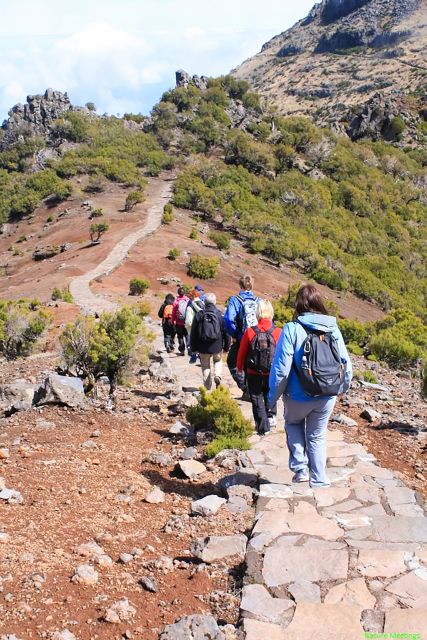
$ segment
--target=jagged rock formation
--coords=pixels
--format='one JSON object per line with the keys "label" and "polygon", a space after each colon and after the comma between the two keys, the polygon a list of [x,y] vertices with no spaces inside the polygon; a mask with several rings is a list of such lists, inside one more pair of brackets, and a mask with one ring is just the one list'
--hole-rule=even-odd
{"label": "jagged rock formation", "polygon": [[[425,81],[427,44],[427,0],[324,0],[314,6],[306,18],[287,31],[275,37],[263,46],[261,52],[246,61],[231,73],[237,77],[248,80],[254,88],[277,105],[282,113],[313,116],[318,123],[328,125],[341,132],[347,131],[351,136],[360,137],[361,129],[352,121],[379,92],[393,106],[388,110],[395,115],[401,115],[398,107],[410,113],[405,132],[399,135],[406,143],[417,139],[416,125],[420,120],[426,95]],[[381,138],[384,122],[380,119],[378,128],[372,125],[365,132]],[[405,103],[404,97],[409,94],[412,98]],[[411,128],[412,119],[416,124]]]}
{"label": "jagged rock formation", "polygon": [[65,114],[73,109],[67,93],[62,93],[48,88],[43,95],[28,95],[26,104],[17,103],[8,113],[8,119],[3,122],[2,127],[4,134],[1,144],[0,151],[12,145],[22,136],[30,134],[46,137],[51,133],[51,129],[54,122]]}

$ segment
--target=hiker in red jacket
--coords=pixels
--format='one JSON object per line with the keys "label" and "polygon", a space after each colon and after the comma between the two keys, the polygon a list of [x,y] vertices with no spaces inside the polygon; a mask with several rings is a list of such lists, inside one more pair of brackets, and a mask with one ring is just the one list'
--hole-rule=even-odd
{"label": "hiker in red jacket", "polygon": [[178,340],[178,347],[179,355],[184,356],[186,347],[191,356],[189,345],[189,337],[185,325],[185,319],[187,306],[190,299],[185,293],[184,287],[178,287],[178,294],[173,304],[172,315],[172,322],[176,329],[176,333]]}
{"label": "hiker in red jacket", "polygon": [[269,390],[269,374],[273,359],[276,345],[280,336],[281,329],[274,327],[272,322],[274,311],[270,301],[261,299],[257,304],[256,313],[258,324],[247,329],[242,337],[237,358],[237,371],[246,372],[248,388],[251,401],[256,430],[259,435],[263,435],[269,431],[271,427],[276,426],[277,422],[276,417],[277,409],[276,405],[269,407],[267,398]]}

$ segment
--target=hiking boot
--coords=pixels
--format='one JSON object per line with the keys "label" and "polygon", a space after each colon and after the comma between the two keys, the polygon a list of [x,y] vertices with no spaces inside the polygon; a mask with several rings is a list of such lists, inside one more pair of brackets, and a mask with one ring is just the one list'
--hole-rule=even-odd
{"label": "hiking boot", "polygon": [[292,483],[297,483],[308,482],[309,480],[309,474],[307,470],[300,470],[295,473],[292,479]]}
{"label": "hiking boot", "polygon": [[251,400],[249,392],[246,388],[243,392],[242,397],[241,395],[241,400],[244,401],[250,402]]}
{"label": "hiking boot", "polygon": [[277,426],[277,420],[276,416],[270,416],[269,418],[268,416],[268,421],[270,428],[273,428]]}
{"label": "hiking boot", "polygon": [[192,354],[189,359],[189,364],[195,364],[197,361],[197,354]]}
{"label": "hiking boot", "polygon": [[221,378],[219,376],[215,376],[214,378],[214,382],[217,389],[220,386],[221,382]]}

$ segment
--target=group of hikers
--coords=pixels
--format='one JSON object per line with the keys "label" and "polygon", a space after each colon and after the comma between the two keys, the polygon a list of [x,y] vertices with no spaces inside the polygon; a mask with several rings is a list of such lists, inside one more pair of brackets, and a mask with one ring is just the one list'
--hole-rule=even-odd
{"label": "group of hikers", "polygon": [[326,487],[330,485],[326,470],[326,447],[327,425],[338,395],[348,391],[352,376],[352,365],[335,317],[329,315],[319,291],[312,285],[303,285],[297,293],[293,321],[287,323],[282,329],[273,325],[274,311],[271,301],[256,296],[253,291],[254,281],[251,275],[245,274],[239,279],[240,291],[229,298],[224,315],[217,307],[215,293],[204,293],[202,285],[198,285],[187,295],[184,287],[179,287],[176,297],[168,293],[158,313],[162,321],[165,348],[169,354],[175,348],[175,336],[178,341],[178,354],[182,356],[187,352],[193,365],[200,358],[204,386],[209,390],[220,385],[222,377],[223,353],[227,353],[227,362],[231,375],[243,393],[242,398],[251,401],[256,431],[261,437],[277,425],[277,400],[283,396],[286,438],[289,451],[289,466],[293,473],[293,482],[310,482],[311,487]]}

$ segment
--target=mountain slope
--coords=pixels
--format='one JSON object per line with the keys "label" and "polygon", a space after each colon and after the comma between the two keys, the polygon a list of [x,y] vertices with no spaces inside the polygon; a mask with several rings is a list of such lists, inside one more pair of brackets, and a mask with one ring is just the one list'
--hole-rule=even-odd
{"label": "mountain slope", "polygon": [[[263,46],[261,52],[244,62],[232,72],[235,77],[248,81],[254,89],[274,103],[282,114],[310,115],[320,124],[328,124],[340,132],[345,132],[355,113],[370,101],[375,109],[380,104],[386,113],[391,110],[394,116],[403,114],[409,139],[420,122],[420,113],[425,105],[427,78],[426,48],[427,44],[427,0],[325,0],[313,7],[308,16],[286,31],[275,37]],[[357,130],[351,132],[353,138],[360,137]]]}

